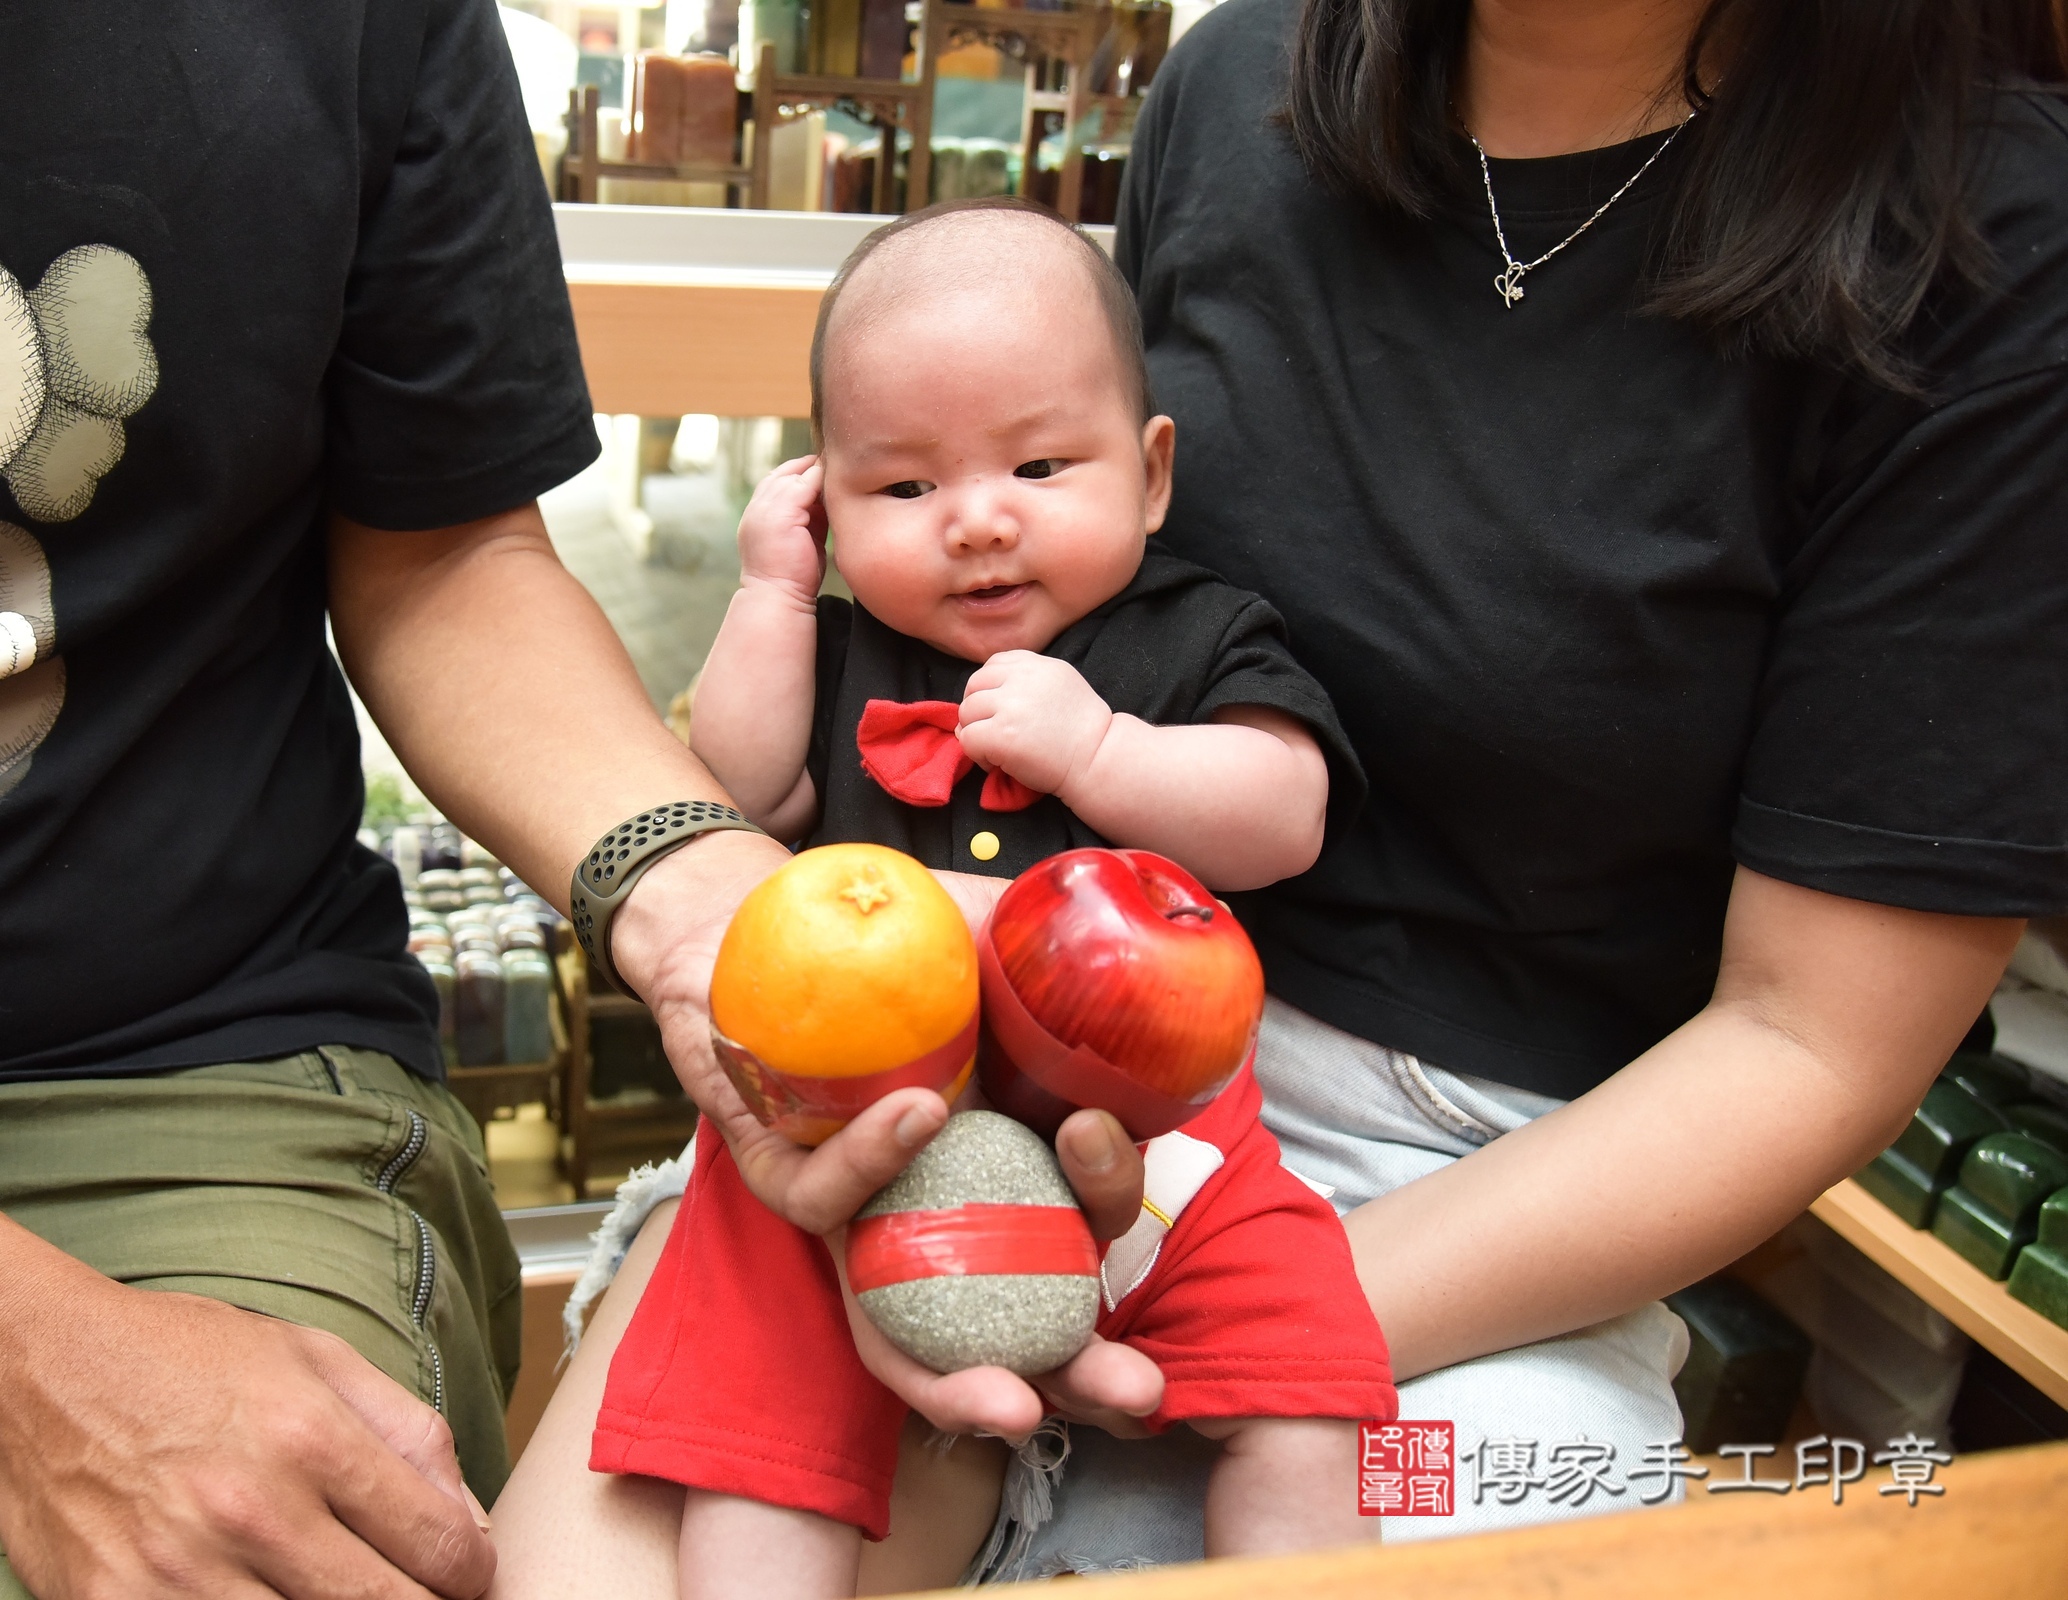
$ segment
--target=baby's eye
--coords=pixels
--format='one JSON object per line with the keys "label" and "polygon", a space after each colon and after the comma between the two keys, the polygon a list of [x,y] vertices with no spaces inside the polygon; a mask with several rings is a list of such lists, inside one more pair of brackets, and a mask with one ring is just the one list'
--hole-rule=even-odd
{"label": "baby's eye", "polygon": [[904,480],[890,485],[881,491],[889,496],[902,499],[911,499],[920,497],[931,489],[933,485],[917,480]]}
{"label": "baby's eye", "polygon": [[1061,460],[1054,458],[1043,458],[1023,463],[1015,469],[1015,476],[1024,479],[1045,479],[1054,475],[1064,464]]}

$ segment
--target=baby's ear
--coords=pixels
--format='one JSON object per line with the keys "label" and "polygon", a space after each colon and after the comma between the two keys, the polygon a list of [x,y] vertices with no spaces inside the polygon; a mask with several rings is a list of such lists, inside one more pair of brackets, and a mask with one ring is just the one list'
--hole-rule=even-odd
{"label": "baby's ear", "polygon": [[1160,529],[1167,513],[1172,492],[1175,443],[1175,422],[1170,416],[1158,414],[1143,424],[1142,447],[1146,483],[1144,532],[1152,534]]}

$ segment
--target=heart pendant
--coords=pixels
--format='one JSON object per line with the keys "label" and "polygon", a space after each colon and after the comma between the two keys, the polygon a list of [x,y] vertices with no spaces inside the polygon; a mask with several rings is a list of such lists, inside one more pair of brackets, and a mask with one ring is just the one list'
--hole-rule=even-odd
{"label": "heart pendant", "polygon": [[1509,267],[1495,277],[1494,285],[1506,308],[1511,309],[1525,297],[1521,279],[1526,269],[1519,265]]}

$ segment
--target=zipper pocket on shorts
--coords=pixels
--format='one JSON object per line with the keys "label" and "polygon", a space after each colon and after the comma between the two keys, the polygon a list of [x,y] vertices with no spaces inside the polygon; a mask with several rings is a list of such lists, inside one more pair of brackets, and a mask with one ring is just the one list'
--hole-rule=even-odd
{"label": "zipper pocket on shorts", "polygon": [[[411,1314],[414,1325],[423,1332],[432,1367],[433,1390],[431,1400],[434,1408],[442,1413],[444,1400],[442,1357],[435,1340],[430,1337],[427,1322],[435,1291],[436,1255],[434,1237],[425,1219],[412,1208],[405,1206],[418,1232],[418,1276]],[[415,1110],[407,1111],[411,1129],[404,1145],[382,1170],[377,1179],[378,1192],[392,1196],[397,1182],[421,1156],[428,1143],[428,1126],[423,1116]]]}

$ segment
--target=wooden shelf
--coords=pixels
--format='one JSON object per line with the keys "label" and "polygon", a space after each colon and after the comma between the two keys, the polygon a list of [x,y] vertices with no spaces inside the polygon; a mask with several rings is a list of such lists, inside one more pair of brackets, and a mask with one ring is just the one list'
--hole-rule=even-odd
{"label": "wooden shelf", "polygon": [[977,6],[964,0],[940,0],[938,12],[949,40],[975,39],[987,42],[1014,38],[1043,51],[1059,51],[1071,48],[1089,34],[1094,37],[1104,19],[1097,14],[1076,10],[1036,11],[1018,8]]}
{"label": "wooden shelf", "polygon": [[1086,1591],[1111,1600],[1548,1600],[1738,1600],[1742,1595],[1815,1596],[1819,1600],[1940,1600],[1959,1594],[1988,1595],[1994,1600],[2052,1600],[2068,1592],[2068,1443],[1962,1457],[1938,1473],[1946,1494],[1908,1507],[1901,1495],[1881,1496],[1863,1482],[1836,1508],[1825,1494],[1718,1496],[1732,1504],[1623,1512],[1505,1533],[1263,1560],[1227,1560],[1099,1579]]}
{"label": "wooden shelf", "polygon": [[923,92],[919,84],[896,79],[833,75],[785,74],[775,78],[775,97],[780,104],[792,99],[803,101],[851,100],[861,104],[910,107],[919,105]]}
{"label": "wooden shelf", "polygon": [[640,1000],[607,990],[591,990],[588,1000],[589,1013],[591,1017],[621,1017],[645,1014],[648,1009]]}
{"label": "wooden shelf", "polygon": [[669,164],[600,159],[592,165],[596,177],[603,179],[629,179],[726,184],[746,184],[752,177],[752,168],[735,165]]}
{"label": "wooden shelf", "polygon": [[1987,1277],[1928,1231],[1913,1229],[1850,1178],[1820,1197],[1810,1208],[1813,1214],[2053,1400],[2068,1406],[2068,1332],[2009,1295],[2004,1285]]}
{"label": "wooden shelf", "polygon": [[585,369],[597,410],[655,416],[675,416],[698,412],[732,416],[805,416],[810,410],[808,355],[823,289],[815,284],[585,282],[570,276],[569,289]]}

